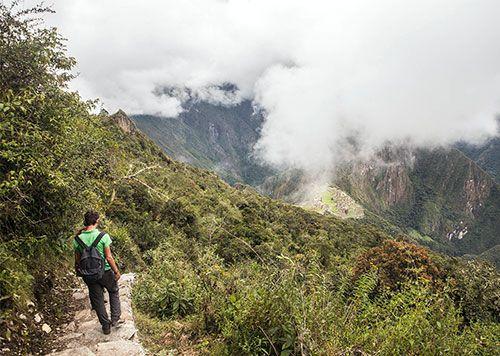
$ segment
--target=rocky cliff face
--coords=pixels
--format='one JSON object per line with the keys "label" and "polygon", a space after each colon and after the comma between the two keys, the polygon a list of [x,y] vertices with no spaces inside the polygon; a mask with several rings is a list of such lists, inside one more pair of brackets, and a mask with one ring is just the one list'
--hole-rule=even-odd
{"label": "rocky cliff face", "polygon": [[398,225],[417,230],[422,234],[430,236],[440,243],[446,246],[448,250],[460,253],[479,253],[499,243],[498,231],[500,231],[500,202],[498,198],[498,186],[490,175],[456,149],[417,150],[412,153],[407,149],[397,149],[390,156],[383,152],[379,154],[375,163],[357,163],[343,170],[339,175],[337,184],[367,208],[389,219]]}
{"label": "rocky cliff face", "polygon": [[339,169],[335,180],[341,187],[355,196],[357,200],[370,203],[369,205],[376,210],[384,210],[393,207],[411,203],[413,194],[413,189],[410,176],[410,168],[413,166],[415,158],[413,153],[409,149],[399,148],[393,151],[387,149],[380,152],[378,156],[368,161],[358,161],[347,164]]}
{"label": "rocky cliff face", "polygon": [[134,122],[129,118],[125,112],[120,109],[114,114],[108,117],[108,120],[115,123],[121,130],[128,134],[137,132],[138,131],[136,126]]}

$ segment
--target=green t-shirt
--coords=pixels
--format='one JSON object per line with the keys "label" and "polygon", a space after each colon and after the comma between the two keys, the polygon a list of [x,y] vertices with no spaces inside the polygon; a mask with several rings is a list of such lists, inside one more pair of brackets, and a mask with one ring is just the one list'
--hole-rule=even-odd
{"label": "green t-shirt", "polygon": [[[92,230],[82,232],[79,236],[82,241],[88,246],[92,244],[99,234],[101,232],[97,228]],[[110,236],[106,233],[101,239],[96,247],[100,254],[105,260],[104,248],[110,246],[112,242]],[[75,251],[82,252],[81,246],[77,243],[76,239],[73,239],[73,246]],[[111,268],[106,259],[105,262],[105,270],[109,270]]]}

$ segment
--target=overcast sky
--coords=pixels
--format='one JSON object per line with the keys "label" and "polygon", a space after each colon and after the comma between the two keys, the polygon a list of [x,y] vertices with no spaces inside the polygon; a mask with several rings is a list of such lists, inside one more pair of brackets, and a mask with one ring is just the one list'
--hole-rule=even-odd
{"label": "overcast sky", "polygon": [[[190,88],[202,99],[231,105],[243,99],[251,99],[268,113],[257,151],[267,162],[321,170],[339,159],[345,138],[355,134],[362,138],[363,150],[369,151],[388,142],[410,142],[416,145],[442,145],[461,139],[477,140],[495,132],[495,114],[500,112],[500,0],[338,1],[251,1],[179,0],[175,1],[83,0],[57,1],[53,3],[57,14],[50,17],[49,22],[57,25],[68,40],[69,53],[77,58],[80,75],[73,85],[86,98],[100,98],[109,111],[122,108],[129,113],[149,113],[175,117],[182,109],[182,96],[158,95],[158,89],[164,87]],[[227,95],[216,88],[225,82],[235,83],[240,90],[236,95]]]}

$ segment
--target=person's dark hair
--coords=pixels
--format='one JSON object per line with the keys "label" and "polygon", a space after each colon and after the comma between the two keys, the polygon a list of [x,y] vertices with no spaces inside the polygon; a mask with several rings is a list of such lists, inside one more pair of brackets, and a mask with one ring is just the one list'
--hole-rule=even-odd
{"label": "person's dark hair", "polygon": [[84,216],[84,226],[90,226],[95,224],[99,218],[99,213],[98,213],[94,211],[87,211]]}

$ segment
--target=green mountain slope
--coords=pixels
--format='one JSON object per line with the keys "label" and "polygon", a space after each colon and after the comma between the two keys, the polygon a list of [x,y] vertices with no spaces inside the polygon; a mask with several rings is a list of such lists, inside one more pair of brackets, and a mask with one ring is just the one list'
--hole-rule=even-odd
{"label": "green mountain slope", "polygon": [[499,187],[493,179],[473,162],[456,149],[438,149],[434,150],[418,150],[414,153],[393,151],[381,154],[382,165],[359,164],[348,168],[339,174],[337,183],[347,192],[369,209],[383,216],[396,224],[417,230],[422,235],[430,236],[451,253],[466,254],[478,254],[500,243],[500,204]]}
{"label": "green mountain slope", "polygon": [[132,117],[137,126],[150,137],[171,156],[176,159],[204,168],[214,170],[229,183],[242,182],[253,185],[259,185],[265,177],[271,174],[271,169],[261,165],[252,158],[252,148],[258,138],[263,116],[255,112],[250,101],[245,101],[233,107],[218,106],[204,102],[194,102],[186,104],[187,109],[176,118],[166,118],[147,115],[136,115]]}
{"label": "green mountain slope", "polygon": [[494,137],[489,140],[485,143],[481,145],[473,145],[465,143],[461,143],[457,144],[457,148],[470,158],[475,161],[478,165],[490,174],[496,179],[497,183],[500,183],[500,137]]}

